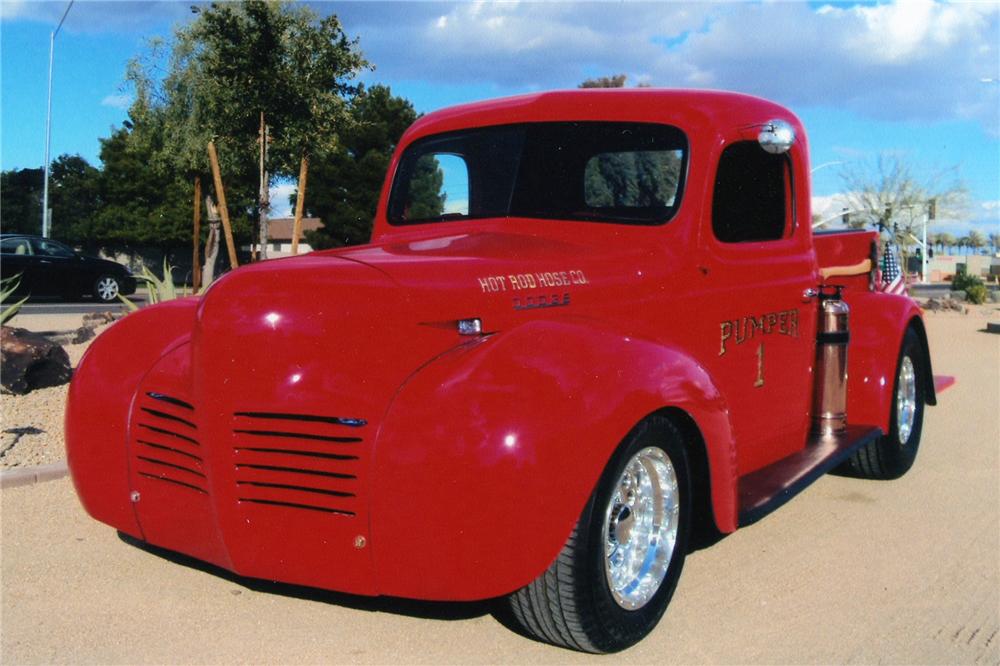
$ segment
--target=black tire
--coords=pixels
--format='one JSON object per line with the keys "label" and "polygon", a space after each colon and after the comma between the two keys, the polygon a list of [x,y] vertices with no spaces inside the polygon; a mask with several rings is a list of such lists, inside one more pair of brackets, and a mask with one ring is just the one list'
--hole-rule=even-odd
{"label": "black tire", "polygon": [[[643,421],[626,437],[605,469],[580,518],[555,561],[537,579],[508,597],[513,616],[526,633],[542,641],[571,649],[595,653],[617,652],[638,642],[656,626],[666,609],[678,582],[687,551],[691,522],[691,482],[687,455],[681,433],[668,419],[654,415]],[[665,455],[676,477],[676,536],[672,552],[666,555],[666,572],[658,586],[650,583],[648,600],[633,610],[626,609],[615,597],[607,574],[604,530],[609,509],[620,508],[618,516],[626,515],[626,509],[614,501],[627,466],[634,457],[647,454],[656,449]],[[639,520],[637,510],[632,520]]]}
{"label": "black tire", "polygon": [[[890,417],[890,430],[888,434],[856,451],[848,461],[849,471],[855,475],[865,478],[885,480],[899,478],[912,467],[918,451],[922,429],[922,423],[926,401],[927,371],[924,361],[925,354],[918,336],[911,327],[905,334],[897,362],[894,380]],[[913,384],[914,403],[909,431],[901,437],[899,409],[901,391],[905,392],[904,367],[908,362],[914,371]]]}
{"label": "black tire", "polygon": [[99,301],[105,303],[109,303],[117,301],[117,297],[121,290],[121,284],[118,278],[110,274],[102,274],[95,282],[92,291],[94,298]]}

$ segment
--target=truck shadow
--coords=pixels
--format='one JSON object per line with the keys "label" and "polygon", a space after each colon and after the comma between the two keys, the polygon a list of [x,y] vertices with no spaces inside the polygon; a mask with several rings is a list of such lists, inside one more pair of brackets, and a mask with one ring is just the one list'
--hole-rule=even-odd
{"label": "truck shadow", "polygon": [[[503,597],[470,602],[454,601],[426,601],[384,596],[370,597],[326,590],[310,587],[241,576],[225,569],[180,553],[150,544],[119,531],[118,536],[124,543],[176,564],[215,576],[251,591],[340,606],[354,610],[376,613],[388,613],[423,619],[446,621],[469,620],[489,615],[508,630],[523,637],[534,640],[520,625]],[[728,536],[708,526],[695,526],[691,534],[688,546],[688,555],[712,546]]]}
{"label": "truck shadow", "polygon": [[[126,543],[170,562],[213,575],[252,591],[335,605],[360,611],[390,613],[423,619],[450,621],[472,619],[495,613],[502,604],[495,599],[472,602],[442,602],[413,600],[391,597],[369,597],[330,591],[304,586],[244,577],[227,570],[182,554],[149,544],[122,532],[118,532],[119,538]],[[497,618],[505,625],[504,619]]]}

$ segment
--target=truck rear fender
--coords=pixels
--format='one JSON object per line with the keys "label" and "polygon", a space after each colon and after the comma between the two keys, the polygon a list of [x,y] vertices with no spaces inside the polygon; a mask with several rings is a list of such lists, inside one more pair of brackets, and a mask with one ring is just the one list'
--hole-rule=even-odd
{"label": "truck rear fender", "polygon": [[704,369],[682,351],[575,322],[535,321],[443,354],[410,377],[393,399],[378,434],[373,457],[371,531],[378,590],[381,594],[428,599],[480,599],[508,593],[532,581],[552,562],[567,539],[603,469],[626,433],[645,416],[665,409],[697,428],[691,446],[704,446],[692,459],[707,459],[715,519],[720,531],[732,531],[736,525],[735,462],[726,404]]}
{"label": "truck rear fender", "polygon": [[892,295],[879,292],[845,292],[845,297],[851,309],[851,335],[848,357],[848,393],[847,414],[851,423],[876,425],[888,432],[897,362],[903,338],[909,328],[913,328],[920,340],[926,369],[926,387],[927,404],[935,405],[936,401],[929,349],[920,309],[910,297]]}

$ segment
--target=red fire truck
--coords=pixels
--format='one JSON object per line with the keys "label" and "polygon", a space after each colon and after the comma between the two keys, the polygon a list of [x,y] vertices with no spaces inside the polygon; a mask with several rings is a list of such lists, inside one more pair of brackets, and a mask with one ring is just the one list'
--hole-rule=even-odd
{"label": "red fire truck", "polygon": [[804,128],[789,110],[760,99],[732,93],[640,89],[550,92],[453,107],[421,117],[403,136],[389,167],[369,244],[248,265],[222,277],[202,296],[163,303],[130,315],[97,338],[73,376],[66,427],[69,464],[80,500],[92,516],[135,538],[250,576],[358,594],[441,600],[504,598],[527,633],[556,645],[592,652],[620,651],[651,631],[669,604],[695,529],[727,533],[754,522],[834,468],[865,477],[894,478],[908,471],[918,450],[925,405],[934,405],[936,390],[921,311],[911,298],[879,288],[876,232],[812,233],[809,162]]}

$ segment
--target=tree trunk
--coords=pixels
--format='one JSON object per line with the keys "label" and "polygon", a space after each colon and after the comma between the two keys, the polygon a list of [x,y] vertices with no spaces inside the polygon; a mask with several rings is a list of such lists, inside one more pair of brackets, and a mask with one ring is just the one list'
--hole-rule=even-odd
{"label": "tree trunk", "polygon": [[301,231],[305,195],[307,185],[308,163],[308,156],[303,154],[301,160],[294,222],[292,240],[291,251],[293,255],[297,255]]}
{"label": "tree trunk", "polygon": [[260,174],[260,184],[258,201],[259,219],[258,225],[259,237],[259,259],[264,260],[268,258],[268,246],[269,234],[268,215],[270,206],[269,195],[269,180],[266,167],[267,155],[267,148],[269,131],[265,121],[264,113],[260,112],[260,160],[259,164]]}
{"label": "tree trunk", "polygon": [[200,176],[195,176],[194,180],[193,215],[193,251],[192,274],[192,293],[197,294],[201,284],[200,245],[201,217],[201,183]]}
{"label": "tree trunk", "polygon": [[207,215],[208,215],[209,228],[205,250],[205,263],[202,272],[203,281],[205,285],[210,285],[214,279],[214,272],[219,250],[220,222],[218,212],[210,196],[206,196],[205,199]]}

